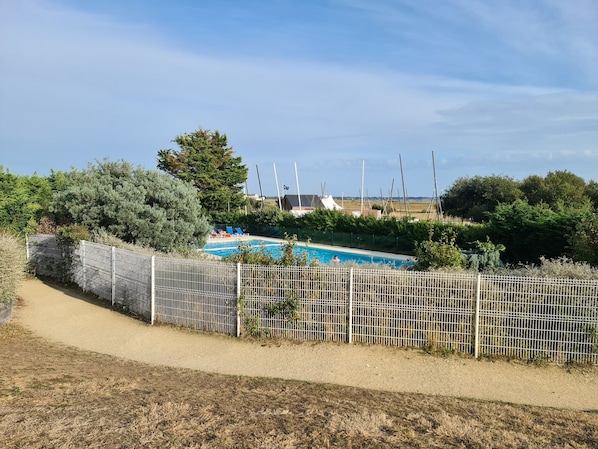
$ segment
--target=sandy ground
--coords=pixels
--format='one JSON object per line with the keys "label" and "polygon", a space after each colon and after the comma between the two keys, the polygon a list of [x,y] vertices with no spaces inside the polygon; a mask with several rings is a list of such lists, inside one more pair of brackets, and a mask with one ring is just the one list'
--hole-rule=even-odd
{"label": "sandy ground", "polygon": [[89,302],[76,291],[54,287],[36,279],[24,281],[19,293],[23,301],[13,314],[13,320],[48,340],[86,350],[152,364],[187,368],[216,373],[292,379],[352,386],[381,390],[461,397],[581,410],[598,410],[598,367],[567,369],[553,365],[539,366],[516,362],[477,360],[466,357],[443,357],[426,354],[418,351],[387,347],[321,343],[298,343],[263,340],[254,341],[218,335],[204,334],[166,326],[152,326]]}

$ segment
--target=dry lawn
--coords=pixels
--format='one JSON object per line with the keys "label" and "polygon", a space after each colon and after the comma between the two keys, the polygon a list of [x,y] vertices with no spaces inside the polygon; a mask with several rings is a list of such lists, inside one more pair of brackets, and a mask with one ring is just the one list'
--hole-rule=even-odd
{"label": "dry lawn", "polygon": [[0,446],[8,448],[322,448],[330,447],[351,448],[598,448],[598,413],[543,408],[442,397],[394,393],[301,382],[207,374],[202,372],[141,364],[49,343],[13,323],[0,329]]}

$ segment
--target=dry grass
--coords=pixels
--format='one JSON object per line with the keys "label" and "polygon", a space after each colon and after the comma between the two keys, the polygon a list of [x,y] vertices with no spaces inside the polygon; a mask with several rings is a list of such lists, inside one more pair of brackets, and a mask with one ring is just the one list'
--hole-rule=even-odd
{"label": "dry grass", "polygon": [[178,448],[311,448],[339,447],[346,448],[388,447],[427,448],[598,448],[598,414],[413,394],[401,394],[301,382],[206,374],[202,372],[146,365],[48,343],[15,324],[0,328],[0,432],[3,448],[134,448],[145,447]]}
{"label": "dry grass", "polygon": [[24,245],[22,241],[17,237],[6,231],[0,230],[0,301],[8,304],[11,300],[15,299],[17,290],[24,275],[26,263]]}

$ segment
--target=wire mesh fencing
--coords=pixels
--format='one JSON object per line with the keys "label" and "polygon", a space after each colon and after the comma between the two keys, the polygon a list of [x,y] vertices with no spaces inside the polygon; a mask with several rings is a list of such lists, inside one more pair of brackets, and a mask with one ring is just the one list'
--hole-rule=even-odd
{"label": "wire mesh fencing", "polygon": [[[340,266],[316,266],[296,267],[251,265],[149,256],[82,241],[70,261],[72,278],[80,287],[133,313],[147,321],[165,323],[224,334],[413,347],[445,352],[471,353],[476,356],[509,357],[527,360],[549,360],[561,363],[598,363],[598,280],[552,279],[455,273],[422,272]],[[40,268],[63,264],[56,249],[45,235],[30,239],[29,254]],[[49,268],[45,272],[51,275],[56,271]]]}
{"label": "wire mesh fencing", "polygon": [[353,312],[353,340],[362,343],[422,347],[427,349],[466,353],[472,351],[473,320],[475,304],[475,275],[465,274],[432,273],[366,269],[368,270],[355,270]]}
{"label": "wire mesh fencing", "polygon": [[155,303],[154,318],[156,322],[168,323],[200,330],[236,335],[237,327],[237,270],[235,265],[216,262],[163,258],[155,258]]}
{"label": "wire mesh fencing", "polygon": [[64,275],[64,265],[61,250],[54,235],[37,234],[37,235],[28,236],[27,241],[27,256],[30,268],[34,273],[43,276],[47,276],[55,278],[62,278]]}
{"label": "wire mesh fencing", "polygon": [[499,276],[480,276],[480,324],[479,329],[480,353],[489,356],[503,356],[529,360],[550,360],[562,363],[572,362],[589,363],[598,363],[598,281],[571,279],[552,279]]}
{"label": "wire mesh fencing", "polygon": [[346,340],[348,321],[348,306],[346,300],[348,284],[347,270],[340,270],[335,267],[296,267],[248,265],[242,265],[240,272],[240,316],[245,333],[255,336],[266,336],[281,337],[302,340],[341,341]]}
{"label": "wire mesh fencing", "polygon": [[82,242],[75,251],[76,257],[74,261],[73,274],[73,281],[85,291],[91,292],[100,298],[113,301],[113,293],[112,288],[114,284],[113,274],[115,267],[113,266],[114,250],[110,247],[89,242]]}

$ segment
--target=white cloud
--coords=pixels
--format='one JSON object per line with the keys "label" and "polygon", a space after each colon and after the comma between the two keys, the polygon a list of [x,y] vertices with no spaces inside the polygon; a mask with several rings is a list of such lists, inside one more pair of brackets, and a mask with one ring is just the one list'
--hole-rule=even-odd
{"label": "white cloud", "polygon": [[[13,151],[2,164],[12,167],[30,167],[41,172],[78,166],[102,157],[121,158],[153,168],[157,150],[170,147],[173,136],[201,126],[226,132],[231,143],[253,172],[255,165],[280,164],[281,178],[293,179],[292,164],[296,160],[311,190],[318,191],[321,180],[335,191],[358,190],[362,163],[365,159],[371,191],[376,191],[398,176],[398,153],[402,154],[413,194],[429,194],[430,150],[435,150],[446,184],[461,174],[471,175],[496,170],[541,173],[550,163],[567,165],[580,176],[592,175],[584,160],[596,161],[597,94],[532,85],[474,81],[437,74],[411,73],[405,70],[303,60],[218,56],[177,48],[152,25],[128,24],[112,18],[76,12],[44,2],[4,2],[0,7],[6,18],[2,25],[0,51],[2,83],[0,90],[0,145]],[[524,166],[532,161],[545,164],[537,168]],[[434,15],[448,14],[443,7]],[[402,15],[395,20],[411,20]]]}

